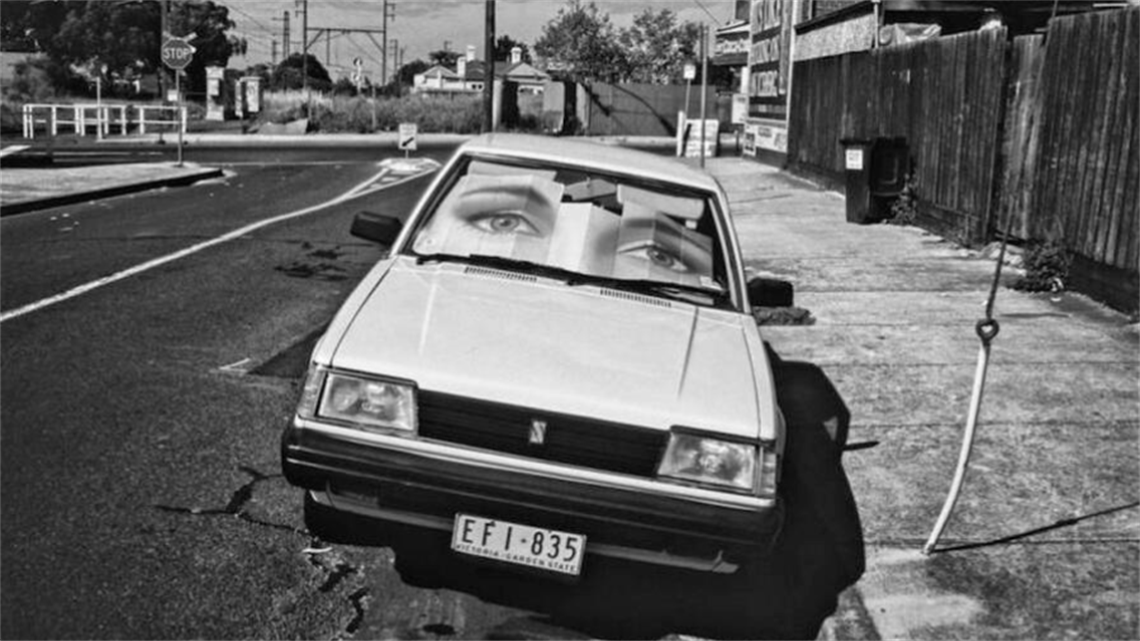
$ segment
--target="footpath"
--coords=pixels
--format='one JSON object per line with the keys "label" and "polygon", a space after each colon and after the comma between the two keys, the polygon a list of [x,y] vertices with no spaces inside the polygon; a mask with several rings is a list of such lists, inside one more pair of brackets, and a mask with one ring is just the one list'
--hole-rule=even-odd
{"label": "footpath", "polygon": [[[1005,268],[993,312],[1001,327],[993,346],[975,446],[960,499],[938,546],[930,556],[920,552],[947,495],[958,457],[980,345],[973,326],[984,314],[996,260],[911,226],[847,224],[843,196],[749,159],[710,158],[705,167],[727,190],[749,268],[794,282],[797,305],[811,312],[812,324],[761,327],[782,358],[819,363],[845,398],[853,418],[849,450],[844,459],[863,520],[868,546],[868,569],[862,580],[842,595],[840,611],[824,625],[821,639],[1065,638],[1140,639],[1140,334],[1136,321],[1075,294],[1026,294],[1007,287],[1019,276],[1015,260]],[[217,169],[157,163],[96,168],[3,170],[0,207],[6,215],[14,205],[29,211],[53,202],[75,202],[216,175]]]}
{"label": "footpath", "polygon": [[729,193],[747,264],[755,270],[794,281],[797,305],[810,311],[815,324],[760,328],[783,358],[815,362],[825,368],[853,414],[850,441],[865,447],[845,453],[844,460],[860,509],[868,545],[868,571],[842,599],[840,612],[824,626],[825,638],[942,639],[1140,638],[1140,336],[1136,322],[1076,294],[1027,294],[1008,288],[1020,271],[1007,264],[993,310],[1001,329],[993,344],[975,444],[960,498],[938,546],[928,557],[921,552],[947,496],[958,459],[980,347],[974,324],[983,317],[997,261],[914,227],[847,224],[843,196],[768,167],[736,158],[717,158],[706,165]]}

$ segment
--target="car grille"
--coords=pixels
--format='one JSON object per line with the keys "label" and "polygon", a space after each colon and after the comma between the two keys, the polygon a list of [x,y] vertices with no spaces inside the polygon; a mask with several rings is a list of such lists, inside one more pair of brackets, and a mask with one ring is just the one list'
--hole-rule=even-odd
{"label": "car grille", "polygon": [[[487,449],[537,459],[645,477],[653,477],[667,440],[667,433],[652,429],[545,412],[540,410],[482,401],[421,390],[418,394],[418,430],[421,437]],[[543,444],[530,444],[531,423],[536,420],[546,421],[546,429]]]}

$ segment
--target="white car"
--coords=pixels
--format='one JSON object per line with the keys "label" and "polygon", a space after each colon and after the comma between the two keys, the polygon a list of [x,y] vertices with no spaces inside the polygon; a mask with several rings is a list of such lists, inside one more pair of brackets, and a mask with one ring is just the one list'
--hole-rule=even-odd
{"label": "white car", "polygon": [[395,527],[446,532],[452,557],[558,578],[589,575],[593,559],[609,557],[724,574],[768,567],[797,526],[825,543],[815,549],[835,570],[837,590],[855,581],[863,570],[862,529],[840,460],[847,424],[846,408],[816,367],[779,361],[767,348],[750,311],[771,288],[762,278],[748,282],[725,194],[713,177],[671,159],[598,143],[495,133],[467,142],[443,168],[407,220],[364,213],[354,222],[354,233],[391,247],[348,298],[315,349],[296,413],[282,438],[283,467],[289,482],[306,489],[306,522],[312,533],[329,540]]}

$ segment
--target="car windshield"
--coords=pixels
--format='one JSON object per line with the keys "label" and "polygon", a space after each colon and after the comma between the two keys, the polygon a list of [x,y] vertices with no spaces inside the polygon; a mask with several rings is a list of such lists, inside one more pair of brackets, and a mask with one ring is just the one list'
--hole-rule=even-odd
{"label": "car windshield", "polygon": [[710,194],[595,173],[583,169],[541,168],[477,159],[463,165],[412,238],[412,251],[421,257],[496,259],[503,265],[515,264],[521,269],[539,266],[588,277],[588,281],[607,280],[618,286],[640,287],[662,295],[705,293],[705,298],[722,298],[726,290],[723,259]]}

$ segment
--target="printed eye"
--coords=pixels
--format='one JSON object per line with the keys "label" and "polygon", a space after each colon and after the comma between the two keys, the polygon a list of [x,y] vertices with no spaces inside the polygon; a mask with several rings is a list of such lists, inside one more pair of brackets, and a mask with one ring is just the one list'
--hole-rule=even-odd
{"label": "printed eye", "polygon": [[670,251],[654,243],[650,243],[623,249],[622,253],[646,260],[658,267],[679,273],[689,273],[691,269],[680,258]]}
{"label": "printed eye", "polygon": [[524,215],[517,213],[499,212],[476,216],[469,219],[470,223],[482,231],[492,234],[515,234],[538,235],[538,230],[527,219]]}

